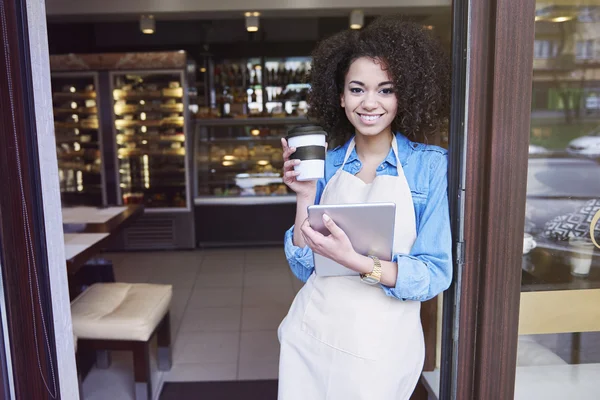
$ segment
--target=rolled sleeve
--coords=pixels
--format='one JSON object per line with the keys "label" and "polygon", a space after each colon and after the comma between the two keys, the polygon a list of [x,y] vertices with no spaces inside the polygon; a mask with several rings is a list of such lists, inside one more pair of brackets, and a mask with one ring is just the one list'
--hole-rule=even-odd
{"label": "rolled sleeve", "polygon": [[313,251],[307,246],[302,248],[294,245],[293,243],[294,229],[293,225],[285,234],[284,245],[286,257],[292,271],[297,278],[304,282],[306,282],[314,270],[314,262]]}
{"label": "rolled sleeve", "polygon": [[395,287],[381,286],[387,295],[403,300],[425,301],[433,298],[448,288],[452,278],[452,243],[447,190],[447,155],[441,155],[438,162],[432,166],[429,195],[417,229],[417,238],[409,254],[395,254],[393,259],[398,265],[398,274]]}

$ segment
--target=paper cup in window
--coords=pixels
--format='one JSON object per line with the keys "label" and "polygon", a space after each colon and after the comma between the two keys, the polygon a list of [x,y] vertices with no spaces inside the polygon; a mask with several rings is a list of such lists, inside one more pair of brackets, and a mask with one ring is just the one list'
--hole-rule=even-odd
{"label": "paper cup in window", "polygon": [[592,259],[594,250],[594,244],[588,237],[570,237],[569,242],[571,252],[570,256],[571,272],[572,275],[582,277],[589,275],[592,263]]}
{"label": "paper cup in window", "polygon": [[296,127],[290,130],[286,138],[289,146],[297,149],[290,157],[292,159],[298,159],[302,162],[294,168],[301,174],[297,177],[297,181],[305,181],[316,180],[324,178],[324,174],[326,150],[326,142],[327,134],[322,127],[315,125],[306,125]]}

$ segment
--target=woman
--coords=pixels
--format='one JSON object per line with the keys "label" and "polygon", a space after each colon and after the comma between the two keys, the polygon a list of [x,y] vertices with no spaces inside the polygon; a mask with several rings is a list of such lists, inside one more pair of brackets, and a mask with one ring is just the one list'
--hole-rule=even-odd
{"label": "woman", "polygon": [[[447,191],[447,152],[439,147],[413,142],[409,138],[425,138],[440,131],[447,120],[449,110],[450,70],[448,61],[436,40],[423,27],[395,18],[381,18],[361,32],[347,31],[322,42],[313,54],[310,103],[312,116],[329,132],[331,145],[343,144],[327,153],[325,179],[317,182],[299,182],[293,169],[297,161],[288,159],[295,150],[282,140],[285,162],[284,181],[297,195],[297,212],[294,226],[285,235],[285,251],[293,273],[306,284],[299,292],[279,329],[281,348],[279,376],[279,400],[326,399],[402,400],[410,398],[421,372],[424,360],[424,341],[420,318],[420,302],[433,298],[447,288],[451,281],[451,241]],[[314,204],[336,204],[366,202],[396,202],[396,216],[393,260],[388,262],[366,257],[354,251],[345,233],[326,215],[323,220],[332,235],[326,237],[310,228],[307,219],[307,206]],[[361,277],[320,277],[314,274],[313,251],[360,273]]]}

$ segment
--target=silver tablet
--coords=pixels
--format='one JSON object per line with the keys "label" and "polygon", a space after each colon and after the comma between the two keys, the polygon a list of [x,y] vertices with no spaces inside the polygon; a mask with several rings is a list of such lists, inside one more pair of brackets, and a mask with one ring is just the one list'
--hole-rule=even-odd
{"label": "silver tablet", "polygon": [[[327,236],[331,233],[325,228],[322,217],[326,214],[347,234],[356,252],[365,256],[370,255],[377,256],[380,260],[391,261],[392,257],[395,220],[395,203],[367,203],[365,204],[323,205],[316,205],[308,207],[309,223],[313,229]],[[320,276],[342,276],[357,275],[359,274],[329,259],[314,253],[315,273]]]}

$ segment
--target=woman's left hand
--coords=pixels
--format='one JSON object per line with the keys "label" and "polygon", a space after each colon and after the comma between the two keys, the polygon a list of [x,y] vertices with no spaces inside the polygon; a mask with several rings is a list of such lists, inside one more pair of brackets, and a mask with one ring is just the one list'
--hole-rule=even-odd
{"label": "woman's left hand", "polygon": [[307,245],[316,253],[332,260],[351,269],[357,255],[346,233],[328,216],[324,214],[323,218],[324,224],[331,234],[329,236],[325,236],[311,228],[307,219],[302,226],[301,230]]}

